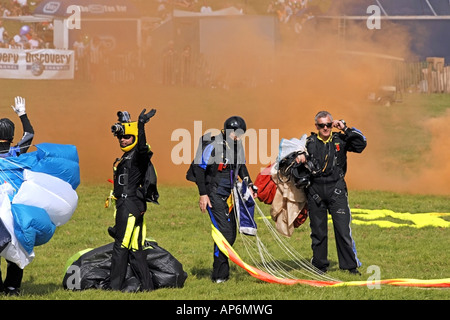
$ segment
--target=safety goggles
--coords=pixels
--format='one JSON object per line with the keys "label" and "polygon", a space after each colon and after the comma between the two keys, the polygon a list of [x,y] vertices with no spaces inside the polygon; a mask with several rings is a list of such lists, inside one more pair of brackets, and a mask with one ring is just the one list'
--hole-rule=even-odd
{"label": "safety goggles", "polygon": [[326,125],[329,129],[330,128],[332,127],[332,123],[317,123],[317,126],[322,129],[325,128]]}
{"label": "safety goggles", "polygon": [[117,136],[118,140],[125,139],[127,140],[133,137],[133,135],[119,135]]}

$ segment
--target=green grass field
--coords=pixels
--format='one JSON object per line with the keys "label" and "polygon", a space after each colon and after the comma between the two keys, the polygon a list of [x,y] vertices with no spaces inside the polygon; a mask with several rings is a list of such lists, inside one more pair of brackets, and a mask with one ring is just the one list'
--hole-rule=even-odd
{"label": "green grass field", "polygon": [[[111,242],[106,230],[113,222],[113,210],[103,208],[104,199],[108,192],[108,187],[88,185],[83,185],[78,188],[80,200],[78,209],[70,222],[59,228],[50,242],[36,249],[36,258],[25,270],[22,299],[81,299],[85,300],[108,299],[144,299],[195,300],[199,299],[214,300],[242,300],[343,299],[448,299],[449,290],[395,287],[385,285],[378,289],[369,289],[365,287],[319,288],[302,285],[289,286],[265,283],[252,277],[237,266],[233,266],[231,279],[223,284],[213,284],[210,280],[212,257],[212,242],[209,218],[198,210],[196,190],[188,187],[161,187],[161,205],[151,207],[146,216],[148,233],[158,241],[159,245],[171,252],[183,265],[188,277],[183,289],[161,289],[146,293],[126,293],[92,290],[73,292],[64,290],[61,285],[66,260],[79,250],[96,247]],[[433,279],[446,278],[450,273],[449,262],[449,229],[430,227],[418,229],[408,227],[387,229],[374,226],[362,226],[354,225],[353,230],[359,257],[363,264],[361,277],[350,275],[338,269],[333,235],[330,239],[329,252],[331,263],[330,276],[346,281],[367,279],[370,274],[365,273],[369,265],[376,265],[381,269],[381,279],[402,278]],[[375,192],[354,191],[350,193],[351,204],[370,209],[385,208],[403,208],[405,203],[417,203],[420,197],[379,191]],[[305,258],[310,256],[310,244],[308,223],[296,230],[290,241]],[[416,206],[417,212],[442,211],[448,206],[448,197],[428,196]],[[245,254],[241,242],[237,241],[235,247],[245,260]],[[263,210],[268,211],[268,207],[262,205]]]}
{"label": "green grass field", "polygon": [[[161,289],[145,293],[124,293],[93,290],[74,292],[63,290],[62,281],[66,262],[74,253],[87,248],[96,248],[112,241],[106,229],[113,224],[113,210],[103,208],[111,186],[105,181],[90,181],[86,177],[87,166],[97,158],[108,158],[103,161],[109,166],[117,152],[111,154],[95,154],[89,162],[84,159],[81,169],[86,175],[78,189],[79,203],[76,212],[67,224],[58,228],[49,243],[35,248],[36,258],[25,270],[21,297],[0,298],[11,300],[247,300],[415,300],[446,300],[450,297],[448,289],[432,289],[397,287],[384,285],[379,290],[362,287],[319,288],[302,285],[286,286],[261,282],[237,266],[233,266],[231,280],[222,284],[213,284],[209,278],[212,265],[212,242],[209,217],[198,210],[196,188],[192,185],[177,186],[172,183],[160,184],[161,206],[151,206],[146,214],[148,234],[157,240],[159,245],[171,252],[183,265],[188,277],[184,287],[179,289]],[[433,227],[417,228],[408,227],[392,228],[354,224],[352,228],[360,260],[362,277],[356,277],[339,270],[331,224],[329,242],[330,276],[344,281],[365,280],[371,275],[365,271],[373,265],[380,267],[381,279],[402,278],[433,279],[448,278],[450,274],[450,229]],[[109,138],[108,127],[111,117],[104,121],[104,128],[98,129],[91,127],[94,122],[91,118],[99,117],[116,109],[91,110],[94,89],[78,82],[28,82],[0,80],[0,111],[8,117],[14,116],[9,108],[13,96],[19,94],[29,97],[33,107],[30,111],[41,136],[37,142],[63,141],[60,129],[66,125],[71,139],[78,132],[68,123],[74,120],[86,125],[77,128],[93,134],[105,131]],[[442,95],[422,96],[412,95],[405,98],[405,102],[389,109],[376,109],[373,115],[384,120],[381,130],[397,127],[397,137],[386,145],[386,156],[380,165],[386,169],[386,174],[393,174],[392,163],[408,163],[410,168],[419,168],[420,157],[417,151],[431,149],[432,135],[426,131],[412,132],[411,125],[427,120],[445,116],[450,102],[450,97]],[[427,186],[415,193],[393,192],[380,185],[378,190],[350,187],[350,204],[352,208],[375,209],[388,209],[398,212],[422,213],[431,212],[450,213],[449,194],[434,195],[427,191]],[[207,109],[205,101],[216,101],[225,105],[234,102],[241,103],[258,96],[258,101],[265,99],[252,89],[241,89],[225,96],[218,92],[181,89],[184,95],[189,97],[193,106]],[[296,230],[289,242],[306,258],[310,259],[311,253],[308,222]],[[141,100],[166,98],[170,103],[183,99],[173,96],[177,89],[150,86]],[[140,89],[126,86],[111,88],[132,95]],[[91,141],[75,140],[82,153],[95,139]],[[246,259],[242,244],[239,239],[234,247]],[[264,212],[269,212],[269,206],[260,204]],[[162,172],[163,162],[156,159]],[[102,90],[95,101],[102,100]],[[420,139],[421,145],[414,143],[414,139]],[[378,137],[372,136],[370,141],[375,141]],[[409,175],[408,170],[399,175]],[[157,153],[155,159],[163,157]],[[109,104],[112,98],[107,98]]]}

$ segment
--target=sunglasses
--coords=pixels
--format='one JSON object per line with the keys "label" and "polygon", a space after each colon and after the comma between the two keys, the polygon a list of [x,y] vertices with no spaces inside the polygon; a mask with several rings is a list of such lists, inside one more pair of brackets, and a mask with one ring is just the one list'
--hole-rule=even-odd
{"label": "sunglasses", "polygon": [[133,137],[133,135],[119,135],[117,136],[118,140],[125,139],[127,140]]}
{"label": "sunglasses", "polygon": [[317,125],[318,127],[323,129],[326,125],[329,129],[330,128],[332,127],[332,123],[320,123],[320,124],[318,123]]}

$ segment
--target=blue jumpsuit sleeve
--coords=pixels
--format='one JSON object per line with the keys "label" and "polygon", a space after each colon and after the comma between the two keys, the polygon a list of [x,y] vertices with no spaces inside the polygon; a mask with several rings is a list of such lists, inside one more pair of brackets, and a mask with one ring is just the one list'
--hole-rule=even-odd
{"label": "blue jumpsuit sleeve", "polygon": [[194,163],[194,165],[193,169],[195,173],[196,178],[196,182],[198,189],[200,195],[206,195],[207,193],[206,182],[206,171],[208,164],[210,164],[211,159],[214,148],[213,144],[209,144],[211,145],[206,146],[201,155],[201,159],[198,159],[198,163]]}
{"label": "blue jumpsuit sleeve", "polygon": [[360,153],[365,149],[367,145],[367,141],[366,138],[361,131],[353,127],[352,128],[348,128],[345,132],[346,142],[346,147],[347,151],[353,152]]}

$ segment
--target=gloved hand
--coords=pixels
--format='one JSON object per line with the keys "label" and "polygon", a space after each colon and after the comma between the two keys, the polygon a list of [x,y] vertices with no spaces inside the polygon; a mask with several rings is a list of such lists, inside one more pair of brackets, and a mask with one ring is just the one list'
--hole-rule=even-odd
{"label": "gloved hand", "polygon": [[26,114],[25,102],[25,98],[18,96],[16,97],[15,98],[15,106],[11,105],[11,106],[14,111],[19,117],[25,114]]}
{"label": "gloved hand", "polygon": [[151,109],[148,113],[144,113],[146,112],[146,109],[144,108],[139,116],[139,121],[145,124],[146,123],[155,115],[156,111],[156,109]]}

